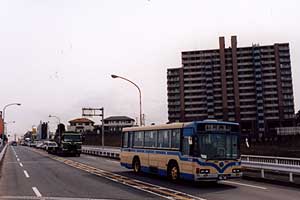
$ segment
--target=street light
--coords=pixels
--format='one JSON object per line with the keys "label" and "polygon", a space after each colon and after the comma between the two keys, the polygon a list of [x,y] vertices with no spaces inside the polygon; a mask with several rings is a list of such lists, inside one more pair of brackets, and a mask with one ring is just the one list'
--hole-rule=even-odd
{"label": "street light", "polygon": [[3,127],[2,142],[3,140],[2,145],[4,145],[4,136],[5,132],[4,134],[5,126],[5,112],[7,107],[15,105],[17,106],[21,106],[21,103],[12,103],[5,105],[3,109],[2,115],[3,123]]}
{"label": "street light", "polygon": [[[16,122],[14,121],[7,121],[9,122],[4,122],[4,123],[6,126],[6,132],[9,132],[7,131],[8,129],[8,124],[14,124]],[[7,133],[7,136],[10,137],[9,133]]]}
{"label": "street light", "polygon": [[60,118],[56,116],[52,115],[47,116],[50,118],[56,118],[57,119],[59,124],[60,124]]}
{"label": "street light", "polygon": [[140,126],[144,125],[143,124],[142,115],[142,108],[141,95],[141,91],[138,85],[126,78],[116,75],[112,74],[111,77],[115,79],[115,78],[119,78],[131,83],[132,84],[138,89],[139,93],[139,98],[140,114]]}
{"label": "street light", "polygon": [[3,122],[6,124],[11,124],[16,122],[14,121],[11,121],[7,122]]}

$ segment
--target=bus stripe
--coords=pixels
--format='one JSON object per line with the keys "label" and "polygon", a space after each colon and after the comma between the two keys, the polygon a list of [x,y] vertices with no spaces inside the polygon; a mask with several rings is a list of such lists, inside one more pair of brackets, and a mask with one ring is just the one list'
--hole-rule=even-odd
{"label": "bus stripe", "polygon": [[133,149],[122,149],[122,151],[126,151],[142,153],[152,153],[157,154],[170,155],[174,155],[178,156],[180,160],[184,161],[195,162],[202,166],[207,166],[214,167],[219,173],[223,173],[226,169],[232,166],[240,166],[241,164],[241,162],[233,162],[229,163],[221,168],[217,165],[214,163],[202,162],[195,158],[190,158],[182,157],[181,153],[180,152],[168,151],[164,151],[158,150],[160,151],[151,150]]}

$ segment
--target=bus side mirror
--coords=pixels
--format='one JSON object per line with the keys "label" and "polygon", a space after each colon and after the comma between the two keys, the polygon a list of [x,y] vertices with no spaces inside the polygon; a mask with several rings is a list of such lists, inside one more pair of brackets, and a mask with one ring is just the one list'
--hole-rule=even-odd
{"label": "bus side mirror", "polygon": [[188,144],[190,145],[194,144],[193,143],[192,137],[188,137]]}

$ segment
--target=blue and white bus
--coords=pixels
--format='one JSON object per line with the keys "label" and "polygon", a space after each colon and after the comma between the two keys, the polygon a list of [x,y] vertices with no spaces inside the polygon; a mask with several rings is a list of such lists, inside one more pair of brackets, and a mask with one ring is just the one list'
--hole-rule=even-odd
{"label": "blue and white bus", "polygon": [[132,169],[137,173],[144,172],[157,174],[163,176],[167,176],[172,180],[184,179],[197,181],[208,180],[214,181],[241,177],[240,136],[240,129],[238,123],[216,121],[214,120],[204,120],[191,122],[137,127],[123,128],[121,155],[121,165],[127,168]]}

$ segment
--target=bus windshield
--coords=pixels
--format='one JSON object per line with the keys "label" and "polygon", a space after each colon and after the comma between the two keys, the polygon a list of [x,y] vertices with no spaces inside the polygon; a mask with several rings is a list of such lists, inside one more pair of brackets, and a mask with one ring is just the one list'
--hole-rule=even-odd
{"label": "bus windshield", "polygon": [[214,133],[208,133],[204,134],[199,134],[199,154],[201,158],[206,159],[213,159],[217,160],[224,159],[238,159],[239,157],[239,147],[238,142],[239,140],[238,135],[234,134]]}
{"label": "bus windshield", "polygon": [[63,138],[64,141],[67,142],[80,142],[81,140],[81,136],[79,135],[64,135]]}

